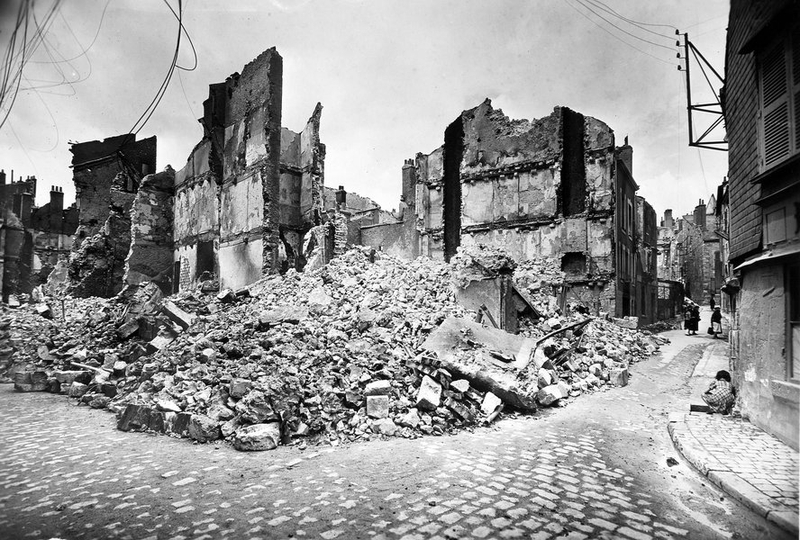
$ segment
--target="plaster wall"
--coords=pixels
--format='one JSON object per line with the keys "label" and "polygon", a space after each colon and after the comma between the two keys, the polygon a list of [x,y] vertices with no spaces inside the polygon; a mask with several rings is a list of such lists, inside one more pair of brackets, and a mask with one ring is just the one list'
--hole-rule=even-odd
{"label": "plaster wall", "polygon": [[218,254],[220,274],[219,279],[221,288],[227,288],[238,289],[256,281],[261,278],[262,264],[262,245],[258,237],[252,241],[237,241],[229,243],[220,242]]}
{"label": "plaster wall", "polygon": [[211,175],[204,179],[179,187],[176,193],[174,201],[174,241],[176,245],[184,245],[193,243],[204,237],[215,235],[219,225],[219,212],[217,196],[218,186]]}
{"label": "plaster wall", "polygon": [[794,448],[798,449],[798,431],[800,427],[800,417],[798,413],[798,387],[785,382],[786,377],[785,338],[785,303],[784,274],[782,265],[765,265],[743,269],[738,313],[738,356],[733,373],[743,413],[747,415],[752,423],[773,434]]}
{"label": "plaster wall", "polygon": [[220,238],[223,242],[228,241],[232,237],[260,229],[262,225],[264,212],[263,189],[263,179],[260,171],[256,170],[253,174],[238,182],[227,184],[221,189],[220,198]]}

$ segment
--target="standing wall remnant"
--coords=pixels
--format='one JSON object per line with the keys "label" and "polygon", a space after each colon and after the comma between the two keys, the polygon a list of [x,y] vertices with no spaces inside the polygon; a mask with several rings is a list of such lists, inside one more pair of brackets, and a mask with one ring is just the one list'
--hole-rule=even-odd
{"label": "standing wall remnant", "polygon": [[282,58],[274,48],[270,48],[244,67],[241,74],[235,72],[223,83],[210,85],[203,116],[204,137],[193,150],[185,167],[175,174],[173,279],[175,290],[188,287],[199,280],[216,277],[221,287],[238,288],[258,280],[262,275],[291,267],[302,268],[305,261],[302,255],[304,234],[321,220],[325,148],[319,139],[319,126],[322,107],[318,103],[303,132],[297,133],[281,127],[282,101]]}

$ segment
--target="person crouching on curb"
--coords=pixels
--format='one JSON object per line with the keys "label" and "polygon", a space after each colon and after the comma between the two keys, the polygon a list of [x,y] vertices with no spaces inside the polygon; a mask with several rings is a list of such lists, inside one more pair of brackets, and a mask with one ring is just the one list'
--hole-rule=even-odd
{"label": "person crouching on curb", "polygon": [[704,402],[712,409],[708,412],[715,412],[723,414],[728,414],[732,408],[735,401],[735,392],[731,382],[731,377],[729,371],[721,370],[717,372],[715,379],[709,386],[705,393],[701,396]]}
{"label": "person crouching on curb", "polygon": [[716,339],[718,335],[722,333],[722,327],[721,323],[722,317],[721,312],[719,307],[715,307],[713,312],[711,316],[711,322],[713,337]]}

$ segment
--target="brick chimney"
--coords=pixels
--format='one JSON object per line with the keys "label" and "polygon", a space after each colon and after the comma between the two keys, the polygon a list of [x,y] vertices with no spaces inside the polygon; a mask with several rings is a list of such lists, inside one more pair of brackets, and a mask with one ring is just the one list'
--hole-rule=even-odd
{"label": "brick chimney", "polygon": [[342,210],[346,208],[347,193],[344,189],[344,187],[340,185],[338,190],[335,193],[335,199],[337,208]]}
{"label": "brick chimney", "polygon": [[619,160],[623,162],[631,175],[633,177],[633,151],[632,147],[628,143],[628,137],[626,136],[624,140],[624,145],[617,149],[617,156]]}
{"label": "brick chimney", "polygon": [[693,213],[694,221],[695,226],[706,228],[706,207],[704,202],[701,198],[698,204],[695,208]]}
{"label": "brick chimney", "polygon": [[663,226],[669,228],[673,228],[674,226],[674,221],[672,213],[672,209],[666,209],[664,213],[664,217]]}
{"label": "brick chimney", "polygon": [[6,174],[4,170],[0,169],[0,185],[5,185],[6,183]]}
{"label": "brick chimney", "polygon": [[413,159],[406,159],[402,169],[402,195],[405,199],[405,203],[409,206],[414,206],[416,197],[416,170]]}
{"label": "brick chimney", "polygon": [[59,212],[63,211],[64,207],[64,194],[62,188],[55,186],[51,186],[50,197],[50,208],[51,212]]}

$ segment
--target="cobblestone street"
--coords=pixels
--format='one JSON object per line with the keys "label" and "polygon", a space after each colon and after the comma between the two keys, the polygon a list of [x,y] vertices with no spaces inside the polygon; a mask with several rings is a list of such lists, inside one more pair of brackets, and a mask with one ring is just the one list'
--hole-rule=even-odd
{"label": "cobblestone street", "polygon": [[284,448],[264,453],[240,453],[224,445],[197,445],[163,436],[116,432],[111,414],[76,406],[74,401],[51,394],[16,394],[10,385],[0,387],[0,415],[6,431],[0,450],[0,538],[128,538],[132,539],[291,538],[570,538],[743,538],[783,538],[785,533],[727,497],[683,460],[670,468],[667,457],[680,458],[666,431],[668,413],[689,401],[688,378],[710,340],[670,332],[673,343],[658,356],[633,367],[631,385],[579,398],[564,408],[542,411],[530,417],[501,420],[497,425],[450,437],[429,437],[413,441],[397,439],[335,448]]}

